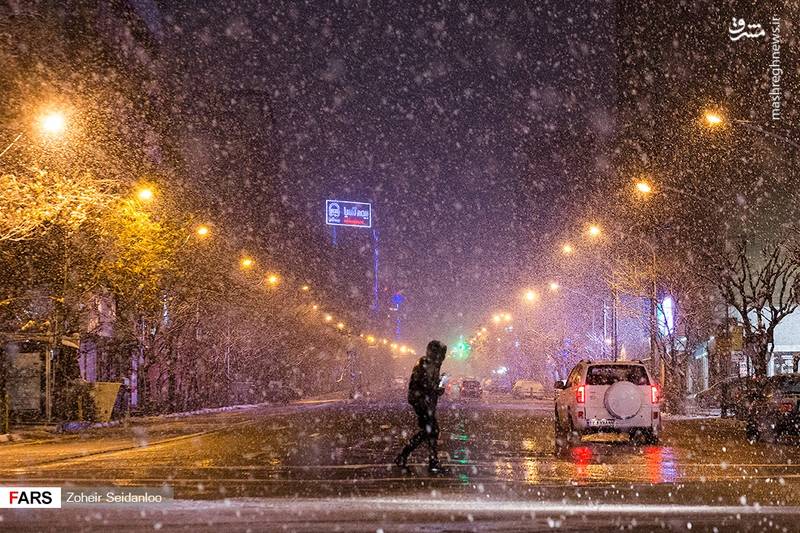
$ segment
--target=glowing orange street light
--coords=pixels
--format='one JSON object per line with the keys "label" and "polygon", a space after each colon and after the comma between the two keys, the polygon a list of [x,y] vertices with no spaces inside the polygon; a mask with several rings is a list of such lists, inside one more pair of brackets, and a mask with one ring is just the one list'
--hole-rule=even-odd
{"label": "glowing orange street light", "polygon": [[137,191],[136,194],[137,199],[142,202],[151,202],[154,198],[155,194],[152,188],[148,186],[144,186]]}
{"label": "glowing orange street light", "polygon": [[635,183],[635,190],[643,195],[650,195],[653,191],[652,186],[646,181],[642,180]]}
{"label": "glowing orange street light", "polygon": [[599,225],[595,224],[591,224],[588,229],[588,233],[590,237],[598,237],[602,232],[602,231]]}
{"label": "glowing orange street light", "polygon": [[345,328],[345,324],[341,322],[340,322],[336,324],[337,329],[342,330]]}
{"label": "glowing orange street light", "polygon": [[48,113],[47,113],[40,118],[40,127],[43,133],[50,135],[60,135],[66,130],[66,119],[64,113],[57,111],[53,111]]}
{"label": "glowing orange street light", "polygon": [[570,255],[574,253],[574,248],[571,244],[567,243],[562,246],[561,250],[564,255]]}
{"label": "glowing orange street light", "polygon": [[712,111],[707,111],[703,114],[703,118],[706,124],[711,127],[715,127],[720,126],[724,124],[724,120],[723,116],[719,113]]}
{"label": "glowing orange street light", "polygon": [[533,290],[527,290],[524,295],[524,298],[527,302],[532,303],[538,300],[539,295]]}
{"label": "glowing orange street light", "polygon": [[551,281],[548,286],[550,290],[550,291],[554,292],[559,290],[560,289],[560,285],[559,283],[555,281]]}
{"label": "glowing orange street light", "polygon": [[210,228],[206,225],[202,225],[202,224],[198,226],[197,227],[195,231],[195,232],[198,237],[202,239],[207,238],[210,234]]}
{"label": "glowing orange street light", "polygon": [[240,265],[241,269],[245,270],[249,270],[253,268],[255,262],[251,257],[247,256],[240,258]]}
{"label": "glowing orange street light", "polygon": [[266,278],[266,282],[271,286],[275,286],[279,284],[280,280],[280,278],[277,274],[271,273],[273,274],[268,274]]}
{"label": "glowing orange street light", "polygon": [[309,285],[304,285],[301,287],[301,291],[306,292],[308,292],[310,289]]}
{"label": "glowing orange street light", "polygon": [[325,322],[331,322],[333,320],[333,316],[329,314],[326,314],[324,318]]}
{"label": "glowing orange street light", "polygon": [[319,309],[319,305],[315,304],[313,304],[312,307],[312,309],[316,311],[317,310]]}
{"label": "glowing orange street light", "polygon": [[503,317],[499,314],[495,314],[492,318],[492,320],[495,324],[499,324],[501,322],[502,318]]}

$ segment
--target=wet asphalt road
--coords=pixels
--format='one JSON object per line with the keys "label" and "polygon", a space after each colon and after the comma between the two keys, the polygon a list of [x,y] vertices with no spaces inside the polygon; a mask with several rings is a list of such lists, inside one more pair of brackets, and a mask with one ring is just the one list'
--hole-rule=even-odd
{"label": "wet asphalt road", "polygon": [[156,422],[127,428],[109,428],[55,442],[0,446],[0,474],[3,484],[171,485],[178,500],[168,510],[107,508],[6,512],[0,525],[26,527],[71,524],[68,517],[80,518],[83,526],[139,527],[159,523],[162,528],[217,526],[222,519],[230,530],[254,525],[316,530],[342,525],[346,529],[439,529],[443,523],[458,529],[610,528],[633,525],[640,529],[706,530],[793,530],[800,517],[800,449],[796,441],[750,445],[736,421],[715,419],[665,420],[663,441],[657,446],[634,446],[623,439],[593,438],[560,457],[553,454],[552,402],[494,400],[441,405],[441,457],[452,471],[446,476],[429,476],[424,467],[425,450],[419,449],[410,473],[399,472],[390,462],[416,425],[405,403],[389,399],[299,404]]}

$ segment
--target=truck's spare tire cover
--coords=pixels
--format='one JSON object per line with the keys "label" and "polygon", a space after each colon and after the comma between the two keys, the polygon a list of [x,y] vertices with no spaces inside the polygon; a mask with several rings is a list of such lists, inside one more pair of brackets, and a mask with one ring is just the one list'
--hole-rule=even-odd
{"label": "truck's spare tire cover", "polygon": [[642,398],[641,393],[638,387],[629,381],[619,381],[608,388],[605,394],[604,403],[607,410],[611,415],[618,419],[627,419],[636,415],[639,411],[642,405]]}

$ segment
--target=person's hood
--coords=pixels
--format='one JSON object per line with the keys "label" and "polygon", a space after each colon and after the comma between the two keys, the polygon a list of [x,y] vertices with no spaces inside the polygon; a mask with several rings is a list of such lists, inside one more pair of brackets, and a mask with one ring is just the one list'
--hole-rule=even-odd
{"label": "person's hood", "polygon": [[445,357],[447,349],[447,346],[437,340],[433,340],[427,345],[426,352],[426,359],[431,362],[437,364],[441,364]]}

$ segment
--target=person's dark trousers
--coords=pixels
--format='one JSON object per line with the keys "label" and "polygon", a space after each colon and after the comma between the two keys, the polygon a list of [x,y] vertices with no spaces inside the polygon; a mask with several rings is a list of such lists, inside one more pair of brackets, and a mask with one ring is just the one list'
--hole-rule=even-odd
{"label": "person's dark trousers", "polygon": [[406,458],[420,445],[424,442],[427,443],[429,451],[429,461],[433,463],[437,462],[439,428],[435,413],[435,407],[421,406],[414,406],[418,424],[420,430],[414,434],[408,444],[402,450],[401,455]]}

